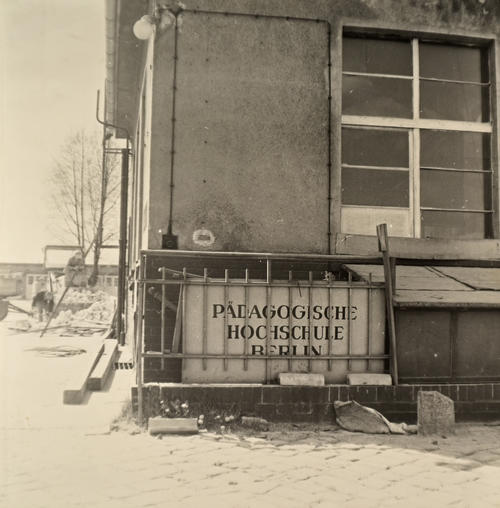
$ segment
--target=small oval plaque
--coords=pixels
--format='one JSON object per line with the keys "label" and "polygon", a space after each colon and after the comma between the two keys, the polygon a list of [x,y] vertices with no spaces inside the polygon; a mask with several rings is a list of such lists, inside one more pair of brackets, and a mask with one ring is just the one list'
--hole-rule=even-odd
{"label": "small oval plaque", "polygon": [[200,229],[193,232],[192,238],[194,243],[201,246],[205,247],[210,246],[215,242],[215,235],[210,230],[204,229]]}

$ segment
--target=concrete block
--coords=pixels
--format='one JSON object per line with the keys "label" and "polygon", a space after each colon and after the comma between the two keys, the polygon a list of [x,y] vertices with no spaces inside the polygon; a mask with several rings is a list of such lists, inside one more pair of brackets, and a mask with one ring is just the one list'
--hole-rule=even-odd
{"label": "concrete block", "polygon": [[279,373],[279,379],[280,385],[293,386],[324,386],[325,382],[324,375],[320,374],[306,373],[295,373]]}
{"label": "concrete block", "polygon": [[148,428],[151,435],[164,433],[169,434],[194,434],[198,433],[197,418],[174,418],[154,417],[148,419]]}
{"label": "concrete block", "polygon": [[444,435],[455,434],[455,417],[454,402],[449,398],[436,391],[419,391],[417,399],[418,434],[427,435],[437,434]]}
{"label": "concrete block", "polygon": [[347,385],[384,385],[388,386],[392,385],[392,378],[390,374],[364,373],[347,373]]}
{"label": "concrete block", "polygon": [[265,431],[269,430],[269,422],[263,418],[255,417],[243,416],[241,419],[241,425],[244,427],[249,428],[260,431]]}

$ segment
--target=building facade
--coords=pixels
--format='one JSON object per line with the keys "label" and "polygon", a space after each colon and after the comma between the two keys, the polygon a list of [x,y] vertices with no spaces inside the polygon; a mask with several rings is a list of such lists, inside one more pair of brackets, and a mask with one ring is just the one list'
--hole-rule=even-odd
{"label": "building facade", "polygon": [[[130,137],[133,156],[129,178],[129,340],[136,344],[145,380],[271,382],[284,370],[324,372],[331,382],[342,382],[349,371],[383,372],[398,358],[403,381],[455,381],[500,379],[500,363],[490,360],[500,347],[483,321],[497,322],[500,305],[497,261],[500,257],[498,154],[500,4],[495,0],[186,0],[182,3],[107,0],[107,121],[118,126],[117,135]],[[391,326],[391,307],[383,307],[388,275],[382,271],[376,227],[387,223],[393,256],[407,260],[397,273],[395,319]],[[284,309],[281,317],[263,315],[273,306]],[[306,309],[307,316],[292,315],[297,306]],[[399,343],[389,342],[393,324]],[[293,336],[294,327],[305,327],[301,336]],[[460,272],[433,267],[439,262]]]}

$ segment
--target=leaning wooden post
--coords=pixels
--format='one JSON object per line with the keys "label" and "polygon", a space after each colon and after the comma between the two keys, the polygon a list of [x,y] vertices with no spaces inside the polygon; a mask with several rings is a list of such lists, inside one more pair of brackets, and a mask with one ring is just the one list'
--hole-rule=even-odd
{"label": "leaning wooden post", "polygon": [[143,420],[143,324],[144,316],[145,286],[145,261],[141,256],[141,262],[139,270],[139,287],[137,303],[137,310],[138,314],[137,319],[137,332],[136,355],[136,374],[138,403],[138,424],[142,426]]}
{"label": "leaning wooden post", "polygon": [[393,299],[395,288],[395,260],[391,260],[389,253],[389,243],[386,223],[377,225],[377,233],[379,250],[382,254],[384,266],[385,289],[386,309],[391,351],[391,372],[394,384],[398,386],[398,372],[397,353],[396,332]]}

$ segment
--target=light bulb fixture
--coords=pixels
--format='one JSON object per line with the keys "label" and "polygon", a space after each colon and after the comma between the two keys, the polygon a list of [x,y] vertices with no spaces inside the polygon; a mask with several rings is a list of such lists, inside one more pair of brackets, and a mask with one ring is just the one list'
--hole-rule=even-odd
{"label": "light bulb fixture", "polygon": [[139,20],[134,23],[133,28],[133,32],[136,38],[140,40],[146,40],[150,38],[153,33],[155,25],[155,18],[150,15],[143,15]]}

